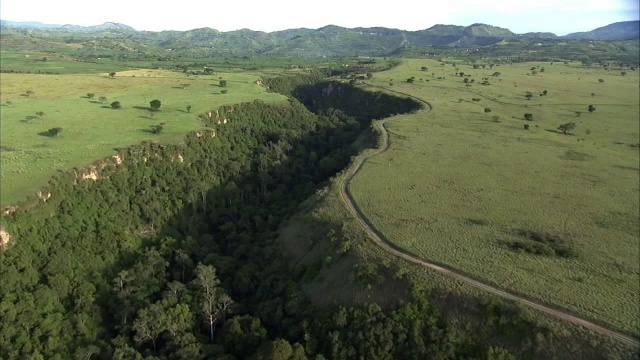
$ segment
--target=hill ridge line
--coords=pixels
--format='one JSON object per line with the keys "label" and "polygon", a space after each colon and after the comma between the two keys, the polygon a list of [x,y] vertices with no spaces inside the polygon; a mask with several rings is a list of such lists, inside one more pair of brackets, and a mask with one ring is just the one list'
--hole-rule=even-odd
{"label": "hill ridge line", "polygon": [[[363,157],[353,165],[341,182],[340,187],[341,198],[353,216],[360,224],[372,240],[386,252],[411,262],[433,270],[498,296],[502,298],[518,302],[536,310],[546,313],[560,319],[586,328],[636,348],[640,348],[640,340],[582,318],[529,299],[521,295],[517,295],[475,279],[459,271],[448,266],[420,258],[392,243],[378,230],[374,227],[357,205],[349,189],[349,184],[362,167],[366,161],[375,156],[386,152],[390,147],[390,138],[386,125],[387,119],[380,122],[383,139],[383,144],[375,151]],[[434,107],[428,102],[415,96],[397,91],[391,90],[381,86],[366,84],[369,86],[378,88],[414,99],[426,105],[429,113]]]}

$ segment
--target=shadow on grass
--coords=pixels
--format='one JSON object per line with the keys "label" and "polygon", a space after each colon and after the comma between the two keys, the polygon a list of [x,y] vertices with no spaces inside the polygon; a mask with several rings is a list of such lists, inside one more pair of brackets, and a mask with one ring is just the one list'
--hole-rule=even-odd
{"label": "shadow on grass", "polygon": [[102,104],[104,103],[99,101],[93,100],[89,101],[90,103],[97,104]]}
{"label": "shadow on grass", "polygon": [[139,106],[133,106],[133,108],[141,110],[150,111],[152,111],[151,108],[147,107]]}
{"label": "shadow on grass", "polygon": [[48,131],[42,131],[44,132],[39,132],[38,135],[50,138],[54,138],[58,136],[57,135],[55,136],[51,135]]}
{"label": "shadow on grass", "polygon": [[565,134],[562,132],[558,130],[552,129],[545,129],[545,131],[558,134],[565,135],[573,135],[571,134]]}
{"label": "shadow on grass", "polygon": [[154,118],[146,115],[139,115],[141,116],[137,116],[140,118],[152,120],[156,118]]}
{"label": "shadow on grass", "polygon": [[159,134],[155,132],[151,129],[140,129],[137,131],[149,134],[153,134],[155,135]]}
{"label": "shadow on grass", "polygon": [[631,170],[631,171],[640,172],[640,168],[628,166],[614,165],[613,166],[620,169]]}

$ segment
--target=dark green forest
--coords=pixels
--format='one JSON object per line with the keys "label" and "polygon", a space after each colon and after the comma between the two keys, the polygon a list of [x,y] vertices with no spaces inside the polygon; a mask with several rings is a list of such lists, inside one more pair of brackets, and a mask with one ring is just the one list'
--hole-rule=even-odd
{"label": "dark green forest", "polygon": [[[24,202],[11,215],[3,215],[2,224],[13,240],[0,254],[0,359],[483,359],[514,359],[506,348],[486,341],[487,336],[467,337],[452,326],[417,286],[408,301],[389,311],[375,304],[360,306],[335,305],[324,307],[312,306],[302,288],[308,269],[290,264],[283,255],[282,246],[276,240],[280,225],[296,212],[297,206],[344,168],[359,150],[351,144],[364,137],[370,146],[377,144],[377,134],[370,126],[372,120],[421,108],[414,100],[360,90],[345,84],[329,83],[312,84],[318,79],[312,74],[304,78],[265,79],[271,90],[297,95],[282,104],[266,104],[259,101],[223,107],[201,117],[211,130],[189,134],[180,145],[166,145],[150,142],[118,150],[122,164],[106,159],[88,168],[65,172],[52,179],[42,192],[53,194],[46,202],[35,197]],[[547,333],[518,311],[491,303],[484,307],[484,331],[527,342],[521,350],[533,358],[543,354]],[[98,181],[82,179],[88,171],[96,172]],[[217,125],[221,118],[229,120],[223,125]],[[529,337],[538,330],[536,341]]]}
{"label": "dark green forest", "polygon": [[[120,150],[121,165],[105,162],[95,164],[100,180],[79,180],[82,170],[59,175],[44,190],[54,195],[48,202],[28,200],[2,222],[16,241],[1,254],[0,357],[8,359],[137,358],[197,359],[202,358],[303,358],[323,355],[332,358],[350,358],[359,354],[369,357],[382,358],[414,351],[417,358],[446,349],[452,354],[456,351],[440,317],[418,293],[415,302],[389,315],[374,305],[364,308],[312,309],[300,290],[301,270],[289,268],[274,240],[280,223],[323,182],[345,166],[355,151],[349,145],[368,128],[368,119],[359,121],[336,109],[317,116],[293,99],[287,104],[269,105],[257,101],[219,109],[217,115],[228,119],[228,123],[206,134],[198,133],[187,136],[183,145],[160,145],[152,142]],[[396,337],[407,337],[404,347],[393,346]],[[372,331],[373,338],[352,335]],[[423,346],[408,346],[417,341]],[[381,343],[372,347],[374,338]]]}

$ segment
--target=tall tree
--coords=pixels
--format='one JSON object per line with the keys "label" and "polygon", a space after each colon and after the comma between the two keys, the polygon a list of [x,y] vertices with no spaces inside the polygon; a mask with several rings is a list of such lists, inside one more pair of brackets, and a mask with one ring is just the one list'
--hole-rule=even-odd
{"label": "tall tree", "polygon": [[204,320],[204,322],[208,325],[211,339],[213,339],[214,329],[215,331],[215,325],[218,319],[219,311],[220,311],[217,304],[218,298],[218,290],[217,288],[220,283],[216,274],[216,269],[212,266],[207,266],[199,263],[196,269],[196,283],[200,286],[202,291],[201,296],[201,309]]}

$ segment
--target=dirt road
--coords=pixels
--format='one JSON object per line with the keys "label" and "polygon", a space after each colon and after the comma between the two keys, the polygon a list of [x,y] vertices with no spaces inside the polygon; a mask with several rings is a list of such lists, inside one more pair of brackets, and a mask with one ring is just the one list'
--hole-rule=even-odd
{"label": "dirt road", "polygon": [[[341,196],[349,210],[367,232],[375,243],[387,252],[411,262],[428,268],[506,299],[516,301],[533,308],[574,324],[579,325],[634,347],[640,348],[640,341],[634,338],[570,314],[564,311],[556,309],[484,283],[447,266],[422,259],[395,245],[384,237],[369,221],[358,207],[349,190],[349,183],[367,160],[388,150],[390,146],[389,134],[386,128],[387,119],[380,122],[383,139],[383,144],[378,150],[360,159],[352,168],[341,184]],[[412,98],[426,105],[425,111],[430,111],[434,108],[426,101],[411,95],[383,88],[388,91]]]}

